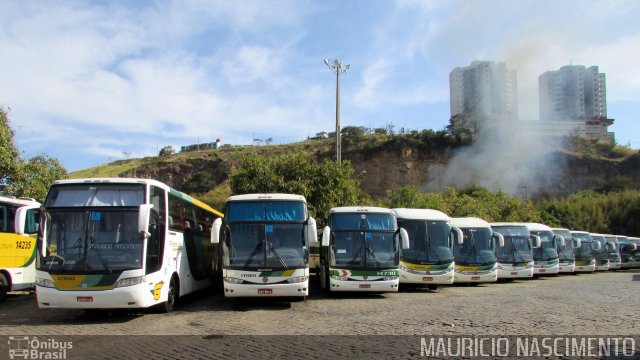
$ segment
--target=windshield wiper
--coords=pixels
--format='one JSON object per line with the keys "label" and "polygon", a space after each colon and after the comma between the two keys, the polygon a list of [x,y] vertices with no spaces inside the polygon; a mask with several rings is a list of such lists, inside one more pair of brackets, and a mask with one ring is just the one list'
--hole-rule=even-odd
{"label": "windshield wiper", "polygon": [[270,250],[272,251],[276,258],[285,269],[288,269],[288,267],[284,261],[279,255],[276,251],[274,247],[271,242],[270,242],[266,240],[265,241]]}
{"label": "windshield wiper", "polygon": [[427,259],[429,259],[429,255],[433,255],[434,258],[435,256],[436,262],[441,262],[442,260],[438,255],[433,249],[431,244],[430,237],[428,231],[428,227],[425,222],[425,240],[427,244],[428,254]]}
{"label": "windshield wiper", "polygon": [[463,262],[464,264],[468,264],[468,258],[472,255],[470,254],[474,254],[477,252],[475,242],[475,238],[471,229],[469,232],[470,233],[471,243],[471,247],[470,251],[465,258]]}
{"label": "windshield wiper", "polygon": [[372,257],[375,261],[378,268],[380,268],[382,267],[382,263],[379,260],[375,255],[375,254],[368,244],[366,244],[366,248],[368,252]]}
{"label": "windshield wiper", "polygon": [[[113,273],[113,272],[109,265],[106,263],[105,262],[102,256],[99,248],[95,247],[92,246],[91,249],[92,250],[96,253],[102,265],[105,269],[109,271],[109,273]],[[94,242],[94,238],[92,237],[90,237],[90,242],[93,246]]]}
{"label": "windshield wiper", "polygon": [[[518,262],[517,259],[518,261],[517,257],[518,251],[516,251],[516,248],[513,241],[513,237],[511,240],[511,244],[512,248],[514,262]],[[523,256],[521,256],[520,259],[521,262],[525,262],[525,260]]]}
{"label": "windshield wiper", "polygon": [[351,265],[355,264],[356,260],[360,254],[362,250],[362,247],[359,247],[358,250],[354,256],[351,261],[349,261],[348,265],[353,266]]}
{"label": "windshield wiper", "polygon": [[245,267],[249,267],[249,266],[252,262],[254,257],[258,252],[259,251],[261,246],[264,244],[264,240],[257,243],[254,249],[247,260],[244,266]]}

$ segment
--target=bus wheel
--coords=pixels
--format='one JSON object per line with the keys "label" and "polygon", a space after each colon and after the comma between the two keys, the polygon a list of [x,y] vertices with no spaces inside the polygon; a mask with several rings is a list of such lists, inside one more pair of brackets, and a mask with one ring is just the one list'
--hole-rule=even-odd
{"label": "bus wheel", "polygon": [[179,297],[179,283],[176,276],[173,276],[170,281],[168,290],[167,301],[161,304],[160,310],[164,313],[169,313],[174,309]]}
{"label": "bus wheel", "polygon": [[7,278],[4,274],[0,273],[0,302],[2,302],[5,300],[7,292],[9,291],[9,282]]}
{"label": "bus wheel", "polygon": [[438,287],[438,285],[434,284],[431,284],[427,285],[428,289],[432,291],[436,291]]}

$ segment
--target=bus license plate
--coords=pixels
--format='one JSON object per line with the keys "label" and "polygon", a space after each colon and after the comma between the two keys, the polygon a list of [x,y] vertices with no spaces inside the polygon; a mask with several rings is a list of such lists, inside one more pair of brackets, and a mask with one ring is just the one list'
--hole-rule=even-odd
{"label": "bus license plate", "polygon": [[539,269],[539,272],[542,273],[546,271],[545,269]]}
{"label": "bus license plate", "polygon": [[364,289],[368,289],[372,286],[369,284],[361,284],[360,283],[359,288]]}
{"label": "bus license plate", "polygon": [[93,297],[91,296],[78,296],[77,298],[77,302],[93,302]]}
{"label": "bus license plate", "polygon": [[480,276],[472,276],[471,280],[480,280]]}
{"label": "bus license plate", "polygon": [[511,275],[518,275],[518,272],[511,272]]}
{"label": "bus license plate", "polygon": [[260,294],[265,295],[272,294],[272,289],[258,289],[258,294]]}
{"label": "bus license plate", "polygon": [[423,281],[428,282],[433,280],[433,278],[431,277],[423,277]]}

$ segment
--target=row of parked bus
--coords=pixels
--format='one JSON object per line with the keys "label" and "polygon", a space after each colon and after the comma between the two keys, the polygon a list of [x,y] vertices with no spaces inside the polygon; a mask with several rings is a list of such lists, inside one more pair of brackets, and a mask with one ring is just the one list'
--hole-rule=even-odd
{"label": "row of parked bus", "polygon": [[249,194],[228,197],[223,213],[156,180],[106,178],[99,179],[60,180],[53,183],[42,206],[34,201],[2,199],[5,204],[3,224],[14,224],[4,229],[0,244],[0,294],[35,284],[39,308],[144,308],[154,306],[163,311],[171,311],[180,297],[213,284],[228,297],[283,297],[302,300],[308,295],[310,274],[315,272],[321,287],[328,291],[357,291],[388,292],[397,291],[401,283],[421,284],[434,288],[441,284],[494,282],[499,279],[530,278],[536,275],[635,267],[639,265],[638,239],[550,228],[542,224],[522,223],[489,223],[477,218],[450,218],[440,211],[423,209],[392,209],[356,206],[332,208],[319,238],[316,222],[309,214],[304,196],[289,194]]}

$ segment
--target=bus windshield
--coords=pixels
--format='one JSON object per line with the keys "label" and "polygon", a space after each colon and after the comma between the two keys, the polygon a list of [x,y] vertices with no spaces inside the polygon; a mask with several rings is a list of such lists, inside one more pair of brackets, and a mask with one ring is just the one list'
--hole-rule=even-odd
{"label": "bus windshield", "polygon": [[532,248],[530,237],[530,234],[527,228],[523,226],[496,226],[492,228],[503,235],[504,239],[504,246],[496,248],[496,255],[499,263],[512,263],[529,262],[533,261]]}
{"label": "bus windshield", "polygon": [[45,231],[44,236],[46,247],[38,268],[53,273],[107,273],[142,268],[143,242],[137,232],[138,212],[137,208],[128,208],[62,209],[55,209],[45,212]]}
{"label": "bus windshield", "polygon": [[399,226],[405,229],[408,233],[410,241],[410,245],[408,249],[402,250],[402,259],[406,261],[418,263],[430,262],[432,263],[449,262],[453,260],[453,255],[449,243],[449,238],[451,227],[449,223],[445,221],[413,220],[398,220]]}
{"label": "bus windshield", "polygon": [[226,266],[233,268],[257,268],[284,269],[296,267],[304,267],[309,259],[306,255],[307,248],[304,235],[304,223],[231,223],[229,226],[230,230],[223,245],[223,251],[229,256],[224,256]]}
{"label": "bus windshield", "polygon": [[239,222],[258,222],[262,221],[267,222],[304,222],[306,219],[306,212],[305,203],[300,201],[235,201],[227,203],[225,215],[225,218],[228,223]]}
{"label": "bus windshield", "polygon": [[531,235],[539,235],[541,242],[541,247],[533,249],[534,257],[535,260],[552,260],[558,258],[558,254],[556,248],[556,242],[554,238],[554,233],[549,230],[539,231],[531,231]]}
{"label": "bus windshield", "polygon": [[396,236],[397,224],[395,217],[390,214],[337,213],[331,215],[330,222],[333,238],[330,250],[331,254],[330,260],[331,266],[351,268],[382,268],[397,267],[399,263],[399,254]]}
{"label": "bus windshield", "polygon": [[454,249],[455,263],[462,265],[484,265],[496,262],[495,249],[495,245],[492,236],[492,231],[488,228],[461,228],[463,233],[464,241],[461,245],[454,241]]}

